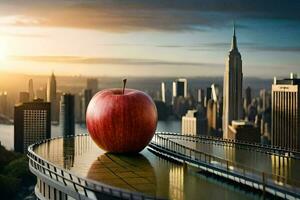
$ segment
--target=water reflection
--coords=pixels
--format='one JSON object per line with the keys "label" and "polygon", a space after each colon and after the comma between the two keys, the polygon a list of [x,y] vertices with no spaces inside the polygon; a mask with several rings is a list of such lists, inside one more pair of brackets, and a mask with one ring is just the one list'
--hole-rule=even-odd
{"label": "water reflection", "polygon": [[184,167],[179,165],[176,166],[172,165],[170,169],[169,176],[169,193],[170,199],[179,200],[185,199],[183,198],[184,188]]}
{"label": "water reflection", "polygon": [[88,171],[87,178],[94,180],[99,181],[112,186],[118,187],[132,191],[136,191],[148,194],[149,195],[156,195],[156,178],[154,170],[152,166],[145,156],[141,154],[129,155],[125,155],[106,153],[99,156],[93,163]]}
{"label": "water reflection", "polygon": [[[275,181],[278,175],[279,176],[289,179],[295,180],[300,182],[300,175],[299,171],[300,167],[300,159],[289,158],[273,155],[269,153],[259,152],[261,151],[250,150],[246,148],[242,148],[238,146],[225,146],[220,143],[208,143],[204,141],[193,142],[195,141],[187,141],[174,137],[172,140],[188,147],[193,148],[206,153],[235,163],[258,171],[267,173],[274,176],[273,177]],[[296,184],[300,186],[300,183]]]}
{"label": "water reflection", "polygon": [[[300,187],[300,175],[299,171],[300,167],[299,160],[272,155],[271,157],[272,163],[272,173],[278,176],[287,178],[288,179],[287,183],[290,184],[296,185],[296,186]],[[279,182],[283,181],[279,177],[275,177],[273,178]]]}
{"label": "water reflection", "polygon": [[93,145],[92,141],[90,137],[82,136],[76,136],[78,137],[62,138],[54,139],[37,146],[34,150],[37,154],[51,162],[56,164],[57,165],[66,169],[70,169],[75,166],[74,165],[75,159],[81,156],[87,152],[90,151]]}
{"label": "water reflection", "polygon": [[63,154],[64,162],[63,166],[64,168],[69,170],[74,164],[75,148],[75,138],[73,137],[71,138],[64,138],[63,141]]}

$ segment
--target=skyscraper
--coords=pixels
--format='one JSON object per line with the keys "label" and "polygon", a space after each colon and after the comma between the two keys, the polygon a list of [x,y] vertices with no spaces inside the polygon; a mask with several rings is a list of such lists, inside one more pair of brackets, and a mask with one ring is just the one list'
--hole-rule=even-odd
{"label": "skyscraper", "polygon": [[204,90],[201,88],[197,90],[198,98],[198,103],[201,103],[199,104],[204,105]]}
{"label": "skyscraper", "polygon": [[90,89],[92,91],[92,95],[93,95],[98,92],[98,79],[96,78],[88,78],[87,81],[87,89]]}
{"label": "skyscraper", "polygon": [[251,122],[240,120],[233,120],[231,124],[228,129],[228,139],[235,140],[244,141],[249,142],[260,143],[261,139],[261,135],[260,132],[259,127],[253,126],[255,125]]}
{"label": "skyscraper", "polygon": [[206,94],[204,102],[204,106],[207,107],[208,102],[212,97],[212,88],[211,87],[207,87],[206,90]]}
{"label": "skyscraper", "polygon": [[70,94],[64,94],[61,96],[60,107],[60,125],[62,128],[62,132],[64,136],[71,135],[75,135],[75,118],[74,109],[75,111],[74,103],[74,99],[75,99],[74,95]]}
{"label": "skyscraper", "polygon": [[270,92],[265,89],[261,89],[263,90],[260,90],[260,96],[262,103],[261,111],[265,111],[269,108],[270,108],[271,101],[271,97]]}
{"label": "skyscraper", "polygon": [[207,103],[207,110],[206,115],[207,113],[208,129],[208,134],[211,134],[217,131],[218,127],[218,103],[212,99],[209,99]]}
{"label": "skyscraper", "polygon": [[173,97],[177,97],[181,96],[183,97],[187,97],[187,92],[188,88],[187,83],[187,79],[183,78],[181,78],[177,79],[177,80],[173,82]]}
{"label": "skyscraper", "polygon": [[235,26],[234,28],[231,49],[228,58],[226,62],[226,67],[224,76],[223,95],[223,138],[228,139],[228,126],[231,124],[232,120],[237,120],[241,119],[243,114],[242,103],[243,80],[242,65],[242,61],[240,52],[238,51],[236,35],[235,30]]}
{"label": "skyscraper", "polygon": [[165,82],[162,82],[161,85],[161,101],[165,103],[166,103],[166,87]]}
{"label": "skyscraper", "polygon": [[188,110],[185,116],[182,117],[182,134],[201,135],[205,135],[207,132],[207,119],[205,115],[204,114],[203,110]]}
{"label": "skyscraper", "polygon": [[29,92],[20,92],[19,95],[19,103],[24,103],[29,102]]}
{"label": "skyscraper", "polygon": [[55,107],[56,113],[55,112],[56,117],[55,115],[56,122],[59,122],[60,112],[60,103],[61,97],[63,94],[63,92],[59,91],[57,91],[56,94],[56,109]]}
{"label": "skyscraper", "polygon": [[291,75],[290,79],[276,80],[274,78],[274,82],[272,86],[272,112],[271,135],[271,144],[274,145],[296,150],[300,150],[300,80],[293,75]]}
{"label": "skyscraper", "polygon": [[245,114],[247,114],[248,108],[251,103],[252,99],[251,92],[251,88],[248,86],[245,90],[245,95],[244,104],[244,108]]}
{"label": "skyscraper", "polygon": [[4,115],[8,115],[8,106],[7,93],[5,90],[4,92],[0,92],[0,113]]}
{"label": "skyscraper", "polygon": [[56,122],[58,121],[57,114],[57,109],[56,87],[56,79],[54,74],[53,72],[51,76],[48,80],[47,89],[47,102],[50,102],[51,104],[51,121],[55,121]]}
{"label": "skyscraper", "polygon": [[211,97],[215,102],[219,102],[218,101],[220,97],[220,92],[219,85],[215,84],[212,84],[211,87]]}
{"label": "skyscraper", "polygon": [[29,99],[29,101],[33,101],[33,100],[35,97],[33,85],[33,81],[34,80],[30,79],[28,85]]}
{"label": "skyscraper", "polygon": [[83,96],[82,98],[82,93],[77,93],[79,94],[75,94],[74,104],[75,118],[75,122],[78,123],[82,123],[82,102]]}
{"label": "skyscraper", "polygon": [[46,87],[40,87],[40,88],[36,90],[36,98],[40,99],[44,99],[42,100],[47,101],[47,89],[46,88],[48,87],[44,86]]}
{"label": "skyscraper", "polygon": [[14,148],[16,152],[26,153],[28,146],[34,143],[51,137],[51,130],[50,111],[51,113],[50,107],[50,103],[44,102],[39,99],[33,100],[35,101],[24,103],[18,104],[15,106],[14,119]]}
{"label": "skyscraper", "polygon": [[81,108],[82,114],[82,122],[85,122],[86,120],[86,111],[89,103],[92,97],[92,90],[88,89],[84,89],[83,93],[82,102],[82,110]]}

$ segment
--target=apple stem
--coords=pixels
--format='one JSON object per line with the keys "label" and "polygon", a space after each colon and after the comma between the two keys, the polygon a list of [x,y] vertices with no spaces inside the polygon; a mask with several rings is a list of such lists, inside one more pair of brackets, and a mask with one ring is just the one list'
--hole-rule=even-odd
{"label": "apple stem", "polygon": [[123,79],[123,92],[122,92],[124,96],[124,94],[127,81],[127,79]]}

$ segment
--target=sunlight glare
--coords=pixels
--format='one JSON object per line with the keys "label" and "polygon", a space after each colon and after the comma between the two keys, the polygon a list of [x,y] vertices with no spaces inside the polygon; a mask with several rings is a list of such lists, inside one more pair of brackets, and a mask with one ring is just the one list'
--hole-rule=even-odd
{"label": "sunlight glare", "polygon": [[5,59],[7,55],[6,54],[6,50],[5,45],[1,44],[0,45],[0,61],[6,60]]}

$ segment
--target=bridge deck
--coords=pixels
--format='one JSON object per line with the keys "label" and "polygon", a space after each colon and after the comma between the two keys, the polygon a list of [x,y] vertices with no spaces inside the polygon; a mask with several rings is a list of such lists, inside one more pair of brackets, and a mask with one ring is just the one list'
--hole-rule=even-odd
{"label": "bridge deck", "polygon": [[183,161],[215,174],[228,178],[241,183],[273,194],[282,197],[292,199],[295,197],[300,199],[300,190],[299,173],[296,172],[300,165],[300,160],[295,158],[289,158],[284,156],[280,156],[274,153],[269,152],[257,151],[253,148],[234,148],[234,146],[230,146],[222,145],[218,142],[212,143],[205,140],[197,139],[194,138],[189,140],[186,136],[170,134],[158,134],[155,137],[150,146],[152,150],[178,160]]}
{"label": "bridge deck", "polygon": [[190,139],[186,136],[184,137],[177,135],[163,135],[161,136],[167,138],[170,140],[196,150],[202,152],[242,165],[264,172],[281,176],[291,179],[300,180],[300,175],[299,171],[300,167],[300,159],[291,157],[283,156],[277,153],[270,151],[259,151],[254,147],[251,148],[247,147],[244,148],[240,146],[238,147],[234,145],[224,145],[220,142],[217,141],[213,142],[201,139]]}

